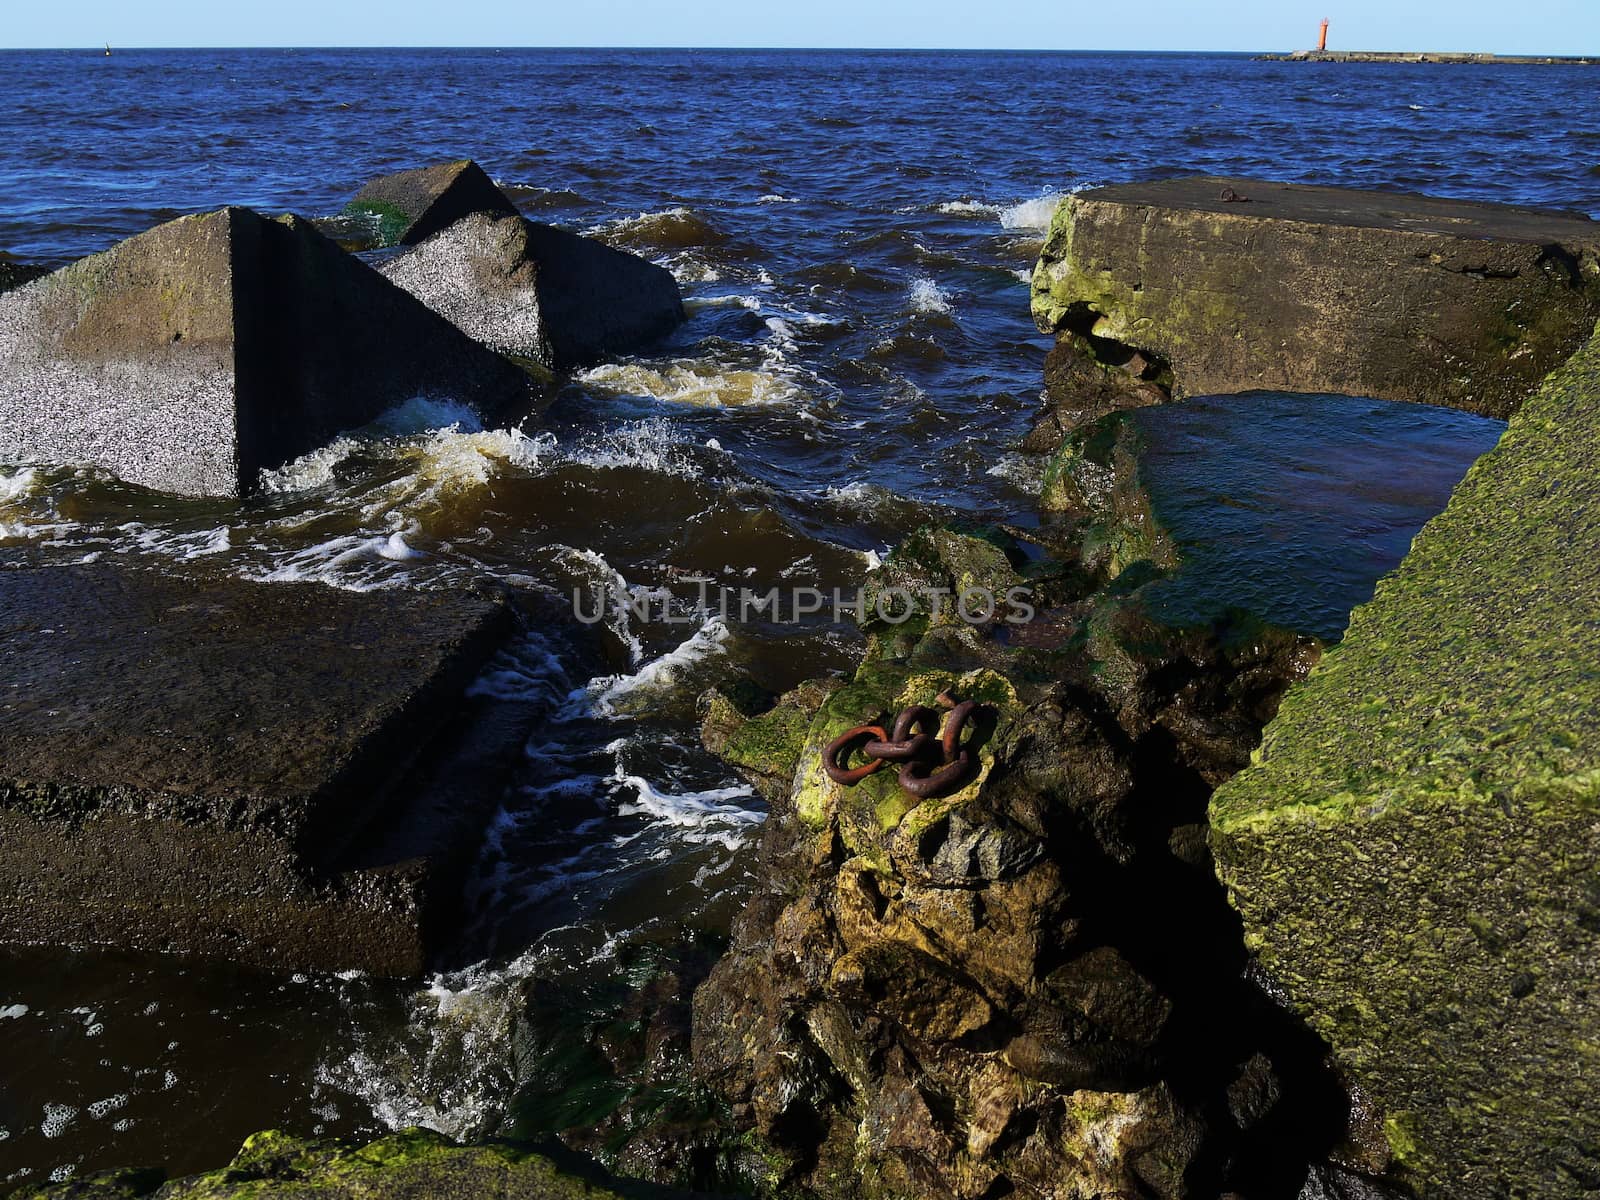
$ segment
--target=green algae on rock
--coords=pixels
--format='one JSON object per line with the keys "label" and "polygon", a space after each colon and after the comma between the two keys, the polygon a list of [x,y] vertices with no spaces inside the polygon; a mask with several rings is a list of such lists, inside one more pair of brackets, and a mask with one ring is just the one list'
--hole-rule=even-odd
{"label": "green algae on rock", "polygon": [[1504,418],[1580,345],[1600,315],[1600,225],[1578,214],[1397,194],[1225,178],[1193,177],[1104,188],[1073,195],[1058,209],[1033,277],[1033,312],[1040,330],[1069,338],[1086,336],[1144,352],[1170,369],[1174,397],[1254,389],[1348,394],[1446,405]]}
{"label": "green algae on rock", "polygon": [[1351,618],[1346,638],[1284,702],[1251,768],[1218,790],[1211,806],[1212,844],[1259,961],[1384,1111],[1391,1148],[1420,1192],[1435,1196],[1576,1197],[1600,1185],[1600,1111],[1592,1102],[1600,1045],[1600,998],[1592,974],[1600,946],[1600,676],[1594,653],[1600,622],[1600,440],[1593,417],[1600,402],[1600,340],[1593,340],[1523,405],[1498,446],[1472,468],[1443,513],[1423,529],[1404,563]]}
{"label": "green algae on rock", "polygon": [[461,1147],[439,1133],[413,1127],[359,1147],[341,1141],[300,1139],[276,1130],[252,1135],[228,1168],[162,1184],[160,1172],[120,1172],[15,1192],[10,1200],[429,1200],[601,1200],[685,1200],[687,1194],[646,1185],[603,1180],[598,1173],[559,1165],[542,1154],[506,1142]]}

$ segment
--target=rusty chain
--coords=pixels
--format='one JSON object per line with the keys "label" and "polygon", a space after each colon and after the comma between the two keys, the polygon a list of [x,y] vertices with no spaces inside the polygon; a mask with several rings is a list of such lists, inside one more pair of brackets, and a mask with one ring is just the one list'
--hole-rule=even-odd
{"label": "rusty chain", "polygon": [[[938,700],[949,710],[941,722],[940,714],[930,706],[914,705],[900,711],[889,731],[880,725],[859,725],[834,738],[822,751],[822,767],[830,779],[844,786],[853,786],[889,763],[899,764],[899,785],[909,794],[922,800],[948,795],[966,782],[973,765],[972,751],[960,744],[964,730],[981,705],[974,701],[957,701],[946,692]],[[846,764],[857,747],[865,762],[853,768]]]}

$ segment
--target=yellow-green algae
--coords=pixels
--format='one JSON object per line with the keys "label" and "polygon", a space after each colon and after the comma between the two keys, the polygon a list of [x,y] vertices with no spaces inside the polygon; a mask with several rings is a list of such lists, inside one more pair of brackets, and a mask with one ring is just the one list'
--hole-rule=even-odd
{"label": "yellow-green algae", "polygon": [[1600,373],[1600,337],[1553,375],[1514,418],[1499,445],[1472,468],[1444,512],[1420,532],[1407,559],[1352,616],[1345,639],[1284,702],[1250,768],[1218,790],[1210,808],[1218,866],[1262,963],[1383,1108],[1392,1151],[1427,1196],[1586,1196],[1600,1185],[1600,989],[1593,978],[1600,955]]}
{"label": "yellow-green algae", "polygon": [[148,1196],[158,1200],[483,1200],[641,1200],[684,1195],[648,1185],[608,1182],[559,1166],[547,1156],[505,1142],[462,1147],[434,1131],[412,1128],[359,1147],[341,1141],[300,1139],[278,1130],[253,1134],[227,1168],[154,1187],[148,1178],[142,1191],[134,1173],[22,1190],[12,1200],[104,1200]]}

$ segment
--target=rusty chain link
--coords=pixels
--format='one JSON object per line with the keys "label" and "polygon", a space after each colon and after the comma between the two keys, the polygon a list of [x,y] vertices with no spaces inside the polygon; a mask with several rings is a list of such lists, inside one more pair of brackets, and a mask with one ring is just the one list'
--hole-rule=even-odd
{"label": "rusty chain link", "polygon": [[[937,710],[917,704],[900,711],[889,733],[880,725],[858,725],[835,738],[822,750],[822,765],[830,780],[851,787],[889,763],[899,764],[899,784],[908,794],[923,800],[947,795],[966,782],[974,764],[971,751],[961,745],[962,732],[980,705],[970,700],[960,702],[943,692],[938,700],[949,709],[942,722]],[[865,762],[855,767],[847,766],[851,753],[858,748]]]}

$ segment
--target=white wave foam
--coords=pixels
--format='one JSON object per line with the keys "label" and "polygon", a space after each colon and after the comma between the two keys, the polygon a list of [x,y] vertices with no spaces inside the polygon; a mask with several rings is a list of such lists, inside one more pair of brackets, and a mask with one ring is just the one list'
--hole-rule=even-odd
{"label": "white wave foam", "polygon": [[630,664],[636,667],[643,662],[643,644],[631,628],[627,609],[620,599],[631,594],[632,589],[626,578],[599,553],[590,548],[554,547],[553,556],[558,563],[589,584],[595,596],[614,601],[607,614],[606,625],[627,650]]}
{"label": "white wave foam", "polygon": [[483,696],[508,701],[541,703],[553,708],[565,700],[572,690],[571,683],[563,664],[548,642],[536,632],[530,630],[496,655],[469,688],[468,696]]}
{"label": "white wave foam", "polygon": [[719,619],[713,617],[676,648],[645,665],[633,674],[602,677],[592,681],[584,692],[591,712],[598,716],[613,717],[631,715],[630,710],[679,684],[696,665],[709,658],[723,653],[732,631]]}
{"label": "white wave foam", "polygon": [[732,294],[708,297],[686,297],[683,302],[686,311],[690,313],[720,308],[739,307],[756,313],[762,310],[762,302],[758,297],[738,294]]}
{"label": "white wave foam", "polygon": [[18,1019],[26,1016],[30,1011],[29,1006],[22,1004],[0,1007],[0,1020],[9,1019]]}
{"label": "white wave foam", "polygon": [[776,371],[759,371],[726,367],[708,360],[681,360],[656,367],[641,363],[609,364],[586,371],[578,378],[585,386],[607,393],[625,395],[643,395],[665,401],[705,407],[735,407],[747,405],[773,405],[797,403],[805,399],[805,393],[793,382]]}
{"label": "white wave foam", "polygon": [[353,592],[367,592],[404,586],[404,576],[385,564],[397,561],[391,542],[392,535],[371,537],[354,534],[339,536],[297,551],[275,565],[259,571],[246,571],[243,576],[263,582],[314,582]]}
{"label": "white wave foam", "polygon": [[639,468],[689,479],[699,478],[701,471],[687,452],[683,437],[670,421],[659,417],[622,425],[601,435],[568,454],[569,461],[596,468]]}
{"label": "white wave foam", "polygon": [[637,798],[620,806],[618,811],[621,816],[643,815],[673,827],[685,840],[699,844],[719,844],[732,853],[745,845],[746,835],[764,821],[763,813],[732,802],[754,796],[754,790],[746,785],[675,794],[660,791],[642,776],[627,774],[620,765],[613,781],[633,790]]}
{"label": "white wave foam", "polygon": [[765,324],[770,332],[770,342],[780,355],[795,354],[799,348],[792,324],[780,317],[767,318]]}
{"label": "white wave foam", "polygon": [[952,310],[949,296],[930,278],[923,277],[914,281],[910,290],[910,300],[913,310],[924,313],[935,314],[949,314]]}
{"label": "white wave foam", "polygon": [[487,1135],[501,1116],[514,1089],[512,1044],[523,1003],[522,984],[539,968],[538,956],[530,954],[497,969],[484,964],[432,978],[427,988],[412,995],[405,1031],[382,1046],[360,1046],[340,1062],[320,1066],[316,1080],[360,1099],[388,1129],[422,1126],[462,1141]]}
{"label": "white wave foam", "polygon": [[40,1127],[40,1132],[46,1139],[53,1139],[61,1136],[75,1120],[80,1112],[79,1108],[69,1105],[48,1103],[43,1106],[43,1116]]}
{"label": "white wave foam", "polygon": [[1030,230],[1043,231],[1047,230],[1056,211],[1069,194],[1057,191],[1049,191],[1038,197],[1026,200],[1006,208],[999,213],[1002,227],[1008,230]]}
{"label": "white wave foam", "polygon": [[41,483],[39,472],[33,468],[22,468],[10,473],[0,472],[0,505],[8,504],[31,495]]}
{"label": "white wave foam", "polygon": [[1002,206],[983,202],[963,199],[944,203],[939,206],[938,212],[949,215],[983,215],[998,216],[1005,211]]}
{"label": "white wave foam", "polygon": [[265,493],[272,494],[296,493],[324,487],[332,481],[335,469],[359,447],[354,439],[342,436],[276,469],[261,471],[258,484]]}
{"label": "white wave foam", "polygon": [[120,1093],[91,1103],[86,1110],[94,1120],[101,1120],[111,1113],[126,1107],[130,1100],[129,1093]]}
{"label": "white wave foam", "polygon": [[1039,455],[1026,455],[1015,452],[1006,452],[986,472],[989,476],[1001,478],[1026,492],[1035,493],[1042,487],[1048,457]]}
{"label": "white wave foam", "polygon": [[792,204],[800,202],[797,199],[774,193],[761,196],[758,200],[758,204]]}

